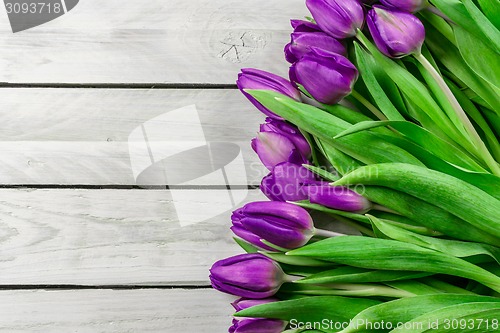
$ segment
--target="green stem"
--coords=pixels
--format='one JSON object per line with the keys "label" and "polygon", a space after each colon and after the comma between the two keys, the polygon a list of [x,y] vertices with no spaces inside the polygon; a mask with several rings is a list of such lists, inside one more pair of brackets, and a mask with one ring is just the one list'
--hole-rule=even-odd
{"label": "green stem", "polygon": [[329,230],[321,229],[316,228],[314,233],[317,237],[318,236],[326,238],[342,236],[345,236],[345,234],[334,232]]}
{"label": "green stem", "polygon": [[423,277],[422,282],[430,286],[446,292],[447,293],[464,294],[471,295],[475,295],[475,293],[467,290],[448,283],[442,281],[434,278],[424,278]]}
{"label": "green stem", "polygon": [[388,120],[388,118],[377,108],[365,98],[355,90],[352,90],[351,95],[354,98],[364,106],[371,112],[380,120]]}
{"label": "green stem", "polygon": [[350,219],[337,215],[336,218],[342,223],[352,227],[356,229],[360,232],[366,235],[371,237],[375,237],[375,233],[370,229],[366,227],[362,226],[355,222],[350,220]]}
{"label": "green stem", "polygon": [[487,148],[459,103],[444,80],[428,60],[420,53],[416,53],[414,56],[433,78],[444,93],[456,114],[461,121],[470,137],[470,138],[481,154],[481,156],[492,172],[492,173],[500,177],[500,167],[491,155]]}
{"label": "green stem", "polygon": [[390,287],[372,284],[332,284],[327,287],[317,288],[305,288],[292,291],[294,293],[304,294],[308,295],[325,296],[329,295],[340,296],[365,297],[381,296],[382,297],[400,298],[417,296],[415,294],[407,291]]}
{"label": "green stem", "polygon": [[437,8],[431,5],[430,5],[425,8],[425,9],[430,12],[442,18],[448,22],[452,24],[455,24],[455,22],[454,22]]}

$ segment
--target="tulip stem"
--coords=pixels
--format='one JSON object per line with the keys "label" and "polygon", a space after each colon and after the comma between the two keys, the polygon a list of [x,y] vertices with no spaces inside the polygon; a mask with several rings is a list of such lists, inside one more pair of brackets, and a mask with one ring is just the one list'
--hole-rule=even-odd
{"label": "tulip stem", "polygon": [[328,230],[315,228],[315,235],[327,238],[341,236],[345,236],[345,234],[335,232]]}
{"label": "tulip stem", "polygon": [[364,106],[378,118],[378,119],[384,121],[389,119],[377,108],[365,98],[355,90],[352,90],[351,95],[354,98]]}
{"label": "tulip stem", "polygon": [[454,22],[442,12],[437,8],[431,5],[430,5],[425,8],[425,9],[434,14],[442,18],[448,22],[452,24],[457,24]]}
{"label": "tulip stem", "polygon": [[299,276],[295,275],[285,274],[284,278],[284,282],[293,283],[303,278],[303,276]]}
{"label": "tulip stem", "polygon": [[374,204],[372,207],[372,209],[379,211],[385,212],[397,215],[401,215],[401,214],[395,211],[384,206],[378,204]]}
{"label": "tulip stem", "polygon": [[346,225],[350,226],[354,228],[363,234],[364,234],[371,237],[375,237],[375,235],[373,231],[366,227],[362,226],[355,222],[347,218],[337,215],[335,215],[338,221]]}
{"label": "tulip stem", "polygon": [[420,53],[416,53],[414,56],[433,78],[441,89],[451,105],[453,109],[468,133],[471,141],[477,148],[483,160],[489,167],[493,174],[500,176],[500,167],[491,155],[486,146],[480,137],[476,130],[454,95],[441,76],[427,59]]}

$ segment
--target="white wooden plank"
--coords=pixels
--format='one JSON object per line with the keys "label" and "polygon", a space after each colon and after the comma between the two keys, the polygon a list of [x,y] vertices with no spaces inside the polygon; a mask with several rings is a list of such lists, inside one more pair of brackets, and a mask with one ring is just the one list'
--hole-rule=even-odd
{"label": "white wooden plank", "polygon": [[234,83],[239,67],[258,67],[286,75],[287,66],[283,58],[283,47],[288,42],[290,30],[289,18],[301,18],[307,14],[303,0],[253,0],[249,1],[205,0],[193,0],[181,2],[172,0],[127,1],[115,0],[86,0],[80,2],[75,8],[63,16],[36,28],[12,34],[5,10],[0,13],[0,46],[2,53],[0,64],[0,81],[10,82],[53,83],[119,83],[123,82],[132,83],[150,82],[161,83]]}
{"label": "white wooden plank", "polygon": [[123,285],[128,284],[189,285],[208,285],[208,268],[217,260],[242,252],[232,240],[230,229],[230,212],[246,202],[265,199],[259,190],[213,190],[72,190],[44,190],[0,189],[0,285],[29,284]]}
{"label": "white wooden plank", "polygon": [[[2,127],[0,134],[0,152],[2,159],[0,166],[0,184],[51,184],[126,185],[161,184],[226,185],[226,179],[219,174],[209,171],[230,164],[227,182],[236,185],[259,184],[266,171],[250,147],[250,141],[265,117],[236,90],[162,90],[91,89],[0,89],[0,120]],[[211,145],[211,155],[199,155],[193,148],[207,144]],[[165,159],[168,155],[185,157]],[[157,170],[151,170],[153,163],[157,166]]]}
{"label": "white wooden plank", "polygon": [[228,304],[234,299],[213,290],[181,290],[147,289],[145,290],[64,290],[54,291],[36,290],[0,291],[0,331],[12,333],[49,333],[86,332],[93,333],[134,332],[189,333],[197,332],[201,333],[226,332],[231,323],[232,307]]}

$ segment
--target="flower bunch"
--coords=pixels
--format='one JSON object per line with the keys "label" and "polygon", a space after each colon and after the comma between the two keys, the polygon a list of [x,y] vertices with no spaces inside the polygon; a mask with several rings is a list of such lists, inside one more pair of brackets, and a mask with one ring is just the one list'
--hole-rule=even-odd
{"label": "flower bunch", "polygon": [[[465,0],[393,0],[369,1],[347,0],[305,0],[313,19],[292,21],[291,42],[284,47],[285,59],[291,64],[288,79],[257,69],[243,69],[236,82],[242,93],[267,117],[251,146],[270,173],[263,178],[260,188],[269,201],[249,203],[233,212],[231,229],[237,241],[247,253],[216,262],[209,273],[214,289],[243,298],[233,304],[237,312],[230,332],[323,332],[367,332],[378,324],[377,331],[392,332],[415,331],[413,324],[421,324],[424,331],[449,332],[446,322],[465,319],[469,330],[479,332],[499,329],[500,296],[500,71],[500,5],[494,2]],[[350,229],[349,233],[337,232],[330,222]]]}

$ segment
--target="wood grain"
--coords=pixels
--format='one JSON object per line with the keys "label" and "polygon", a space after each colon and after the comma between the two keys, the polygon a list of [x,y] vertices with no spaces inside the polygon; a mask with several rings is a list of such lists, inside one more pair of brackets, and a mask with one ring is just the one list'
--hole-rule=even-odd
{"label": "wood grain", "polygon": [[80,2],[75,8],[63,16],[36,28],[13,34],[4,10],[0,15],[0,46],[2,53],[0,64],[0,81],[15,83],[202,83],[233,84],[240,67],[256,67],[286,75],[288,66],[283,58],[283,47],[288,42],[290,31],[289,18],[301,18],[308,14],[303,0],[253,0],[249,1],[223,0],[193,0],[181,2],[172,0],[127,1],[115,0],[86,0]]}
{"label": "wood grain", "polygon": [[232,235],[229,229],[231,211],[247,202],[265,199],[259,190],[246,191],[208,190],[57,190],[1,189],[0,197],[0,285],[26,284],[115,285],[208,285],[208,270],[214,261],[242,252],[232,240]]}
{"label": "wood grain", "polygon": [[228,304],[235,299],[212,290],[181,290],[147,289],[145,290],[61,290],[57,291],[35,290],[0,291],[0,332],[18,333],[22,332],[59,333],[75,332],[104,333],[143,332],[174,333],[203,333],[226,332],[231,323],[232,307]]}
{"label": "wood grain", "polygon": [[[42,184],[135,185],[142,181],[156,184],[225,185],[257,185],[267,172],[250,147],[250,141],[265,117],[236,90],[208,90],[76,89],[18,89],[0,89],[0,120],[2,127],[0,134],[0,151],[2,158],[0,165],[0,184]],[[159,174],[163,176],[165,169],[175,176],[189,175],[188,179],[164,179],[152,176],[140,179],[136,177],[144,168],[152,164],[144,133],[149,146],[157,150],[158,160],[162,161],[164,156],[191,149],[210,142],[215,153],[208,156],[189,156],[185,159],[169,160],[160,166]],[[227,180],[220,176],[200,177],[209,169],[229,163],[234,158],[235,162],[232,175]],[[235,149],[241,152],[240,159],[227,155]]]}

